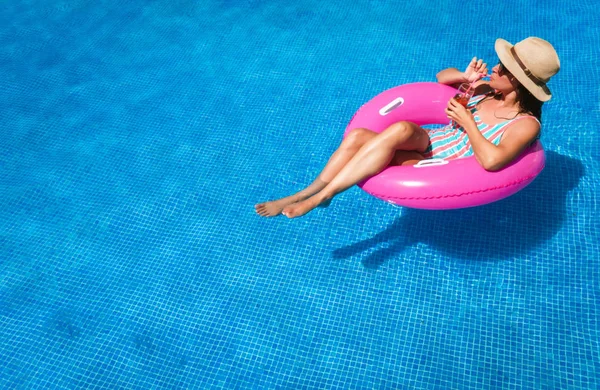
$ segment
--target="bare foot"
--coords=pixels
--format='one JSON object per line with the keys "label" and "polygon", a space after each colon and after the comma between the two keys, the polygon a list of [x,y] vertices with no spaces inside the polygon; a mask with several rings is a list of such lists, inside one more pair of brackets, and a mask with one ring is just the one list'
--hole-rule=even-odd
{"label": "bare foot", "polygon": [[262,203],[255,205],[255,209],[258,214],[264,217],[270,217],[279,215],[285,207],[296,202],[296,201],[300,199],[296,196],[289,196],[284,198],[272,201]]}
{"label": "bare foot", "polygon": [[255,209],[258,214],[264,217],[270,217],[279,215],[285,207],[308,198],[323,189],[328,184],[317,178],[312,184],[303,190],[293,195],[273,201],[265,202],[255,205]]}
{"label": "bare foot", "polygon": [[289,218],[294,218],[302,216],[306,214],[323,203],[324,206],[329,204],[329,201],[322,201],[314,196],[307,199],[287,206],[282,210],[282,214]]}

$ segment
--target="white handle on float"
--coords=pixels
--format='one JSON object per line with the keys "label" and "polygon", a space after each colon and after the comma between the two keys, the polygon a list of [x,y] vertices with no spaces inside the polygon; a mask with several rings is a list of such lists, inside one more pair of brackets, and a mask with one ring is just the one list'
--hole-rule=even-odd
{"label": "white handle on float", "polygon": [[388,104],[379,110],[379,115],[384,116],[388,114],[395,109],[399,107],[404,103],[404,99],[402,97],[398,97]]}
{"label": "white handle on float", "polygon": [[419,161],[418,163],[413,166],[416,168],[421,168],[435,166],[444,165],[449,163],[450,162],[441,158],[431,158],[433,159],[428,159]]}

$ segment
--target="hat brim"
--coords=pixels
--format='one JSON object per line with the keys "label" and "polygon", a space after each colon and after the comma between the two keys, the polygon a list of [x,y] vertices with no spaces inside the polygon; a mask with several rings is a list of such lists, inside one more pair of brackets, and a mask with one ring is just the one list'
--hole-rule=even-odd
{"label": "hat brim", "polygon": [[501,62],[516,79],[535,97],[539,100],[545,102],[551,99],[552,95],[550,91],[546,85],[542,86],[535,84],[525,73],[513,57],[510,51],[513,45],[504,39],[498,38],[495,42],[495,50]]}

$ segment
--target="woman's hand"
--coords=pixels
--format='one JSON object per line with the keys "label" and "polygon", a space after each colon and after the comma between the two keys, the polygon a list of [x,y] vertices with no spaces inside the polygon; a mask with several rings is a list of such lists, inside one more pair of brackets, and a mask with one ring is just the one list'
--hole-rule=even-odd
{"label": "woman's hand", "polygon": [[459,103],[453,98],[448,102],[448,105],[445,111],[448,118],[452,120],[456,123],[461,127],[465,128],[466,125],[471,124],[476,125],[475,121],[471,112]]}
{"label": "woman's hand", "polygon": [[478,80],[487,75],[488,71],[486,62],[485,64],[482,59],[478,60],[475,56],[471,61],[464,72],[464,77],[469,83],[473,83]]}

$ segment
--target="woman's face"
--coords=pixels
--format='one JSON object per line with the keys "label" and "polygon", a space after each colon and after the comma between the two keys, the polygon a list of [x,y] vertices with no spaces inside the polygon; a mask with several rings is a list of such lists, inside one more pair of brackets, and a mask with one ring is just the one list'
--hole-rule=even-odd
{"label": "woman's face", "polygon": [[492,73],[490,77],[490,87],[496,90],[501,92],[508,93],[516,89],[518,85],[518,81],[514,77],[504,66],[500,61],[497,65],[492,68]]}

